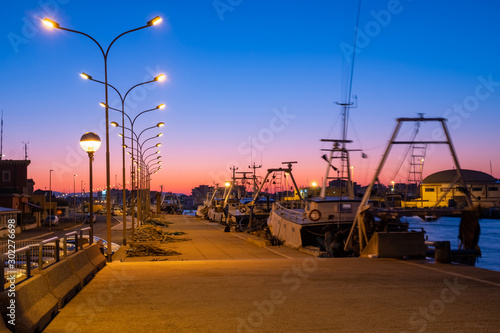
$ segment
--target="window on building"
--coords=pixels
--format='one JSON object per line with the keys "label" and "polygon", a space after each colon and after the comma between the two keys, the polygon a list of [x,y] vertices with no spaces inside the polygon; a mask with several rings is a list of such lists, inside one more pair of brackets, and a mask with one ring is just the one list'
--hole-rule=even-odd
{"label": "window on building", "polygon": [[482,191],[482,187],[474,187],[473,186],[472,191],[477,192],[481,192]]}
{"label": "window on building", "polygon": [[488,187],[488,191],[498,191],[498,187]]}
{"label": "window on building", "polygon": [[2,173],[2,182],[10,182],[11,180],[11,174],[10,170],[3,170]]}
{"label": "window on building", "polygon": [[440,192],[446,192],[450,191],[450,188],[442,187],[441,189],[440,187]]}
{"label": "window on building", "polygon": [[430,187],[426,188],[425,187],[425,192],[435,192],[435,189],[433,188],[428,188]]}

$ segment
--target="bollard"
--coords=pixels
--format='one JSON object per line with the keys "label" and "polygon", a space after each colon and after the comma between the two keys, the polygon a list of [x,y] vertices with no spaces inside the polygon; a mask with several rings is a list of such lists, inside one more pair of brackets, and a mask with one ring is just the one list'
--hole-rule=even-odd
{"label": "bollard", "polygon": [[447,264],[451,263],[451,257],[450,252],[451,254],[450,246],[450,242],[448,241],[439,241],[435,242],[435,261],[438,263]]}

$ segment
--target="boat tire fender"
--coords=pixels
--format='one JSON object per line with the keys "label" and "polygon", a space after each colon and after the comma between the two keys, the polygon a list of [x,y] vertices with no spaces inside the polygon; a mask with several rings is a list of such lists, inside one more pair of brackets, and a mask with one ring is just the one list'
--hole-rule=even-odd
{"label": "boat tire fender", "polygon": [[245,206],[240,206],[239,209],[239,211],[243,214],[247,212],[247,207]]}
{"label": "boat tire fender", "polygon": [[317,209],[314,209],[310,211],[309,215],[309,219],[314,222],[320,220],[321,216],[321,212]]}

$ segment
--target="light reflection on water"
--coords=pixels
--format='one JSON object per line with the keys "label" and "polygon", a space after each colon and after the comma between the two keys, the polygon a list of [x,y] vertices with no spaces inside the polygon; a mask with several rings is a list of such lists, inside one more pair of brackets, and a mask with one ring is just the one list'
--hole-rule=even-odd
{"label": "light reflection on water", "polygon": [[[480,219],[481,231],[479,241],[479,246],[482,252],[482,257],[477,260],[476,267],[498,271],[500,271],[500,220],[488,219]],[[412,230],[420,230],[423,228],[429,241],[450,241],[451,249],[458,249],[458,235],[460,218],[444,217],[440,218],[436,221],[432,222],[423,222],[419,217],[408,217],[406,220]],[[404,223],[405,218],[401,219]]]}

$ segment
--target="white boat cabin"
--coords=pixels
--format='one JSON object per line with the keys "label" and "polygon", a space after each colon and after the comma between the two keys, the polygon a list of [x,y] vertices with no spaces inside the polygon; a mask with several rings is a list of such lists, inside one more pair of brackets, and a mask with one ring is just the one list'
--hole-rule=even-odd
{"label": "white boat cabin", "polygon": [[358,208],[361,202],[359,199],[354,199],[347,197],[327,197],[323,198],[319,197],[316,197],[307,199],[304,211],[306,218],[313,222],[317,222],[348,221],[352,222],[356,214]]}

